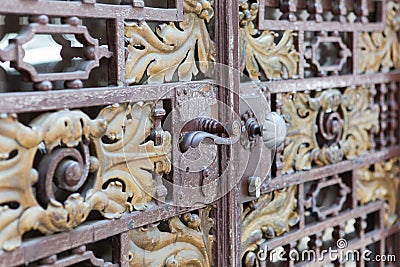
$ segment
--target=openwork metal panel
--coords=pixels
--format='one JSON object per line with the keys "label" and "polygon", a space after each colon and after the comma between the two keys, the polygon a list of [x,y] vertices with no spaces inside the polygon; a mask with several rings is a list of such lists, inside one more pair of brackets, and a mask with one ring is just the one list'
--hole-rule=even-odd
{"label": "openwork metal panel", "polygon": [[[191,196],[179,192],[174,186],[202,183],[207,177],[212,181],[218,174],[219,162],[216,158],[208,169],[188,172],[176,162],[179,158],[178,142],[182,134],[180,130],[209,104],[208,121],[219,129],[223,118],[213,106],[219,97],[219,90],[212,78],[218,50],[214,41],[219,21],[215,16],[224,12],[221,6],[211,1],[95,1],[4,1],[0,4],[1,36],[0,55],[1,67],[0,124],[0,266],[171,266],[182,265],[211,266],[214,261],[214,248],[215,207],[209,205],[212,201],[191,205]],[[204,100],[188,113],[190,99],[196,96]]]}
{"label": "openwork metal panel", "polygon": [[[242,205],[241,254],[242,266],[376,266],[397,266],[399,254],[398,190],[399,180],[398,166],[399,146],[398,108],[399,100],[399,25],[400,7],[398,2],[388,1],[266,1],[240,1],[240,55],[242,71],[258,84],[271,100],[271,109],[281,114],[287,124],[287,134],[283,144],[277,149],[270,175],[263,182],[259,181],[260,196],[250,201],[247,197]],[[361,256],[364,251],[370,252],[368,259],[347,257],[350,252]],[[244,184],[250,193],[254,191],[253,179]],[[376,262],[380,255],[394,255],[390,260]],[[239,85],[244,88],[255,85],[244,81]],[[336,254],[328,254],[328,250],[336,250]]]}
{"label": "openwork metal panel", "polygon": [[360,254],[370,252],[369,257],[392,256],[379,266],[397,266],[400,259],[398,209],[399,164],[400,6],[399,1],[251,0],[77,0],[1,0],[0,12],[0,266],[330,266],[371,266],[365,259],[332,258],[325,251],[331,249]]}

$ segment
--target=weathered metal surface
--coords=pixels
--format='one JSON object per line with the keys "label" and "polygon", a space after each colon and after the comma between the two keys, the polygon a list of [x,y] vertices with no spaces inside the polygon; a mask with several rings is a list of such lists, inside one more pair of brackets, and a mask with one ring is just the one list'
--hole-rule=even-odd
{"label": "weathered metal surface", "polygon": [[[366,28],[372,31],[379,31],[383,27],[382,23],[385,12],[385,1],[369,1],[339,0],[331,1],[327,0],[313,1],[308,1],[304,0],[296,1],[287,0],[282,2],[274,0],[262,0],[258,1],[260,11],[259,13],[258,28],[262,30],[284,30],[288,29],[295,30],[323,31],[329,29],[340,29],[340,31],[345,31],[362,30]],[[368,17],[369,13],[375,13],[374,17]],[[331,15],[326,15],[329,11]]]}
{"label": "weathered metal surface", "polygon": [[61,256],[59,259],[57,255],[53,255],[39,261],[38,266],[45,267],[54,265],[62,267],[63,266],[70,266],[76,264],[88,263],[92,266],[105,267],[116,267],[120,265],[109,262],[106,262],[102,259],[97,259],[93,252],[94,251],[87,251],[85,246],[81,246],[71,250],[71,255],[67,256]]}
{"label": "weathered metal surface", "polygon": [[[3,249],[11,250],[20,245],[22,235],[29,230],[38,230],[44,233],[51,233],[71,229],[85,221],[91,210],[97,210],[107,218],[119,218],[123,212],[144,209],[151,201],[156,189],[151,173],[144,170],[153,170],[160,173],[168,173],[171,168],[169,159],[170,155],[171,135],[167,132],[162,132],[162,143],[157,145],[145,139],[150,136],[152,103],[138,103],[131,105],[112,105],[101,110],[96,119],[92,120],[83,112],[66,110],[52,113],[45,113],[31,122],[29,127],[20,123],[15,115],[4,115],[1,119],[2,138],[1,155],[2,162],[0,168],[2,181],[0,199],[3,204],[1,214],[9,219],[3,221],[1,229],[1,245]],[[37,183],[36,193],[33,186]],[[41,157],[36,153],[45,154]]]}
{"label": "weathered metal surface", "polygon": [[[266,32],[278,31],[293,32],[293,47],[298,54],[296,75],[277,76],[274,81],[267,75],[263,76],[259,69],[266,73],[277,70],[288,75],[287,66],[280,64],[264,64],[270,58],[261,54],[252,61],[256,75],[244,68],[252,79],[261,80],[257,85],[270,95],[271,110],[282,114],[288,126],[288,133],[283,146],[277,150],[271,172],[260,177],[252,176],[241,186],[252,191],[252,198],[242,198],[242,266],[325,266],[330,263],[342,267],[347,262],[333,259],[321,253],[324,248],[337,248],[335,243],[344,239],[349,242],[346,251],[371,249],[374,256],[390,252],[398,258],[398,243],[399,229],[397,200],[399,187],[398,162],[399,151],[398,140],[398,88],[400,76],[398,72],[398,2],[353,1],[241,1],[239,11],[242,16],[240,23],[242,29],[258,19],[258,28],[251,26],[253,32],[262,35]],[[279,195],[294,188],[298,191],[279,208]],[[289,255],[314,252],[314,260],[289,259]],[[241,91],[249,93],[255,84],[243,81]],[[241,50],[242,59],[255,55],[251,48]],[[249,208],[259,217],[249,218],[247,214]],[[356,261],[361,266],[369,264],[363,258]],[[288,260],[281,260],[275,255],[282,253]],[[248,225],[259,225],[255,228],[247,231]],[[252,154],[250,161],[259,160]],[[296,221],[290,215],[291,210],[296,216]],[[281,53],[287,54],[287,50],[282,48]],[[248,194],[247,190],[241,190],[242,194]]]}
{"label": "weathered metal surface", "polygon": [[385,27],[384,31],[371,33],[367,32],[360,32],[357,37],[357,73],[371,73],[379,71],[386,72],[392,68],[399,69],[400,67],[400,55],[399,57],[400,46],[398,38],[398,32],[400,28],[400,3],[388,2],[386,6],[386,14]]}
{"label": "weathered metal surface", "polygon": [[299,216],[296,211],[297,205],[296,201],[297,189],[296,185],[285,190],[263,195],[255,201],[248,203],[242,204],[242,239],[241,239],[243,266],[252,266],[256,265],[257,257],[256,252],[260,249],[259,245],[266,239],[281,235],[286,232],[290,231],[291,227],[296,225],[299,220]]}
{"label": "weathered metal surface", "polygon": [[[258,254],[280,249],[286,256],[295,251],[313,250],[319,258],[322,250],[342,239],[349,240],[347,250],[372,250],[374,254],[395,254],[399,259],[398,185],[400,72],[399,67],[399,2],[360,0],[234,0],[121,0],[41,1],[3,0],[0,6],[0,35],[3,40],[0,46],[0,129],[0,211],[0,266],[65,266],[87,264],[93,266],[262,266],[271,264],[270,258],[261,259]],[[29,62],[30,42],[43,33],[61,50],[60,62]],[[275,266],[344,265],[326,256],[318,263],[273,259]],[[41,57],[50,58],[52,44],[42,42],[41,47],[49,49]],[[204,138],[214,140],[210,146]]]}
{"label": "weathered metal surface", "polygon": [[271,31],[260,31],[255,28],[254,20],[258,11],[257,3],[249,5],[248,1],[241,1],[240,8],[240,26],[239,33],[240,59],[241,69],[244,70],[251,79],[257,79],[261,76],[260,67],[263,71],[263,76],[270,80],[285,78],[293,78],[297,73],[297,64],[299,56],[294,46],[294,32],[287,30],[280,37],[279,43],[274,39],[279,35]]}
{"label": "weathered metal surface", "polygon": [[[10,65],[21,72],[24,79],[34,82],[35,89],[45,91],[51,90],[52,86],[51,82],[57,80],[66,80],[65,88],[81,89],[83,85],[80,79],[87,79],[92,69],[98,67],[102,58],[109,58],[113,55],[106,46],[99,46],[99,41],[91,37],[86,27],[79,25],[80,21],[77,17],[71,17],[65,20],[63,25],[58,25],[49,23],[49,18],[44,15],[31,18],[32,22],[27,25],[15,38],[9,39],[9,45],[0,51],[0,61],[10,61]],[[24,45],[33,39],[38,34],[73,34],[83,45],[82,51],[72,51],[71,42],[63,41],[70,44],[64,46],[62,51],[60,52],[63,57],[68,59],[77,58],[83,58],[81,63],[70,71],[65,71],[61,73],[38,73],[35,67],[23,60],[25,54]]]}
{"label": "weathered metal surface", "polygon": [[198,214],[193,212],[180,215],[169,219],[166,223],[167,230],[161,226],[165,222],[157,223],[129,231],[130,244],[129,256],[130,266],[188,266],[195,266],[206,267],[212,265],[212,256],[213,236],[209,233],[214,224],[214,219],[210,218],[211,207],[207,207],[198,211]]}
{"label": "weathered metal surface", "polygon": [[[118,17],[126,19],[154,20],[169,21],[178,21],[182,19],[183,11],[182,0],[176,0],[173,6],[174,8],[157,8],[134,4],[132,3],[139,2],[143,3],[143,1],[108,0],[88,3],[90,1],[65,1],[61,0],[45,1],[36,1],[26,2],[22,0],[15,1],[11,0],[4,0],[0,8],[0,13],[41,15],[45,13],[50,16],[65,16],[66,9],[68,11],[68,15],[73,16],[99,18],[108,18],[112,19]],[[161,11],[164,16],[159,16]]]}
{"label": "weathered metal surface", "polygon": [[[212,68],[211,62],[215,62],[215,49],[213,41],[210,38],[207,30],[206,23],[210,21],[214,15],[214,11],[209,1],[203,1],[199,9],[195,2],[184,1],[184,16],[178,27],[171,23],[157,26],[156,34],[145,22],[137,23],[132,23],[126,22],[125,29],[125,36],[129,41],[128,48],[128,54],[126,62],[126,82],[129,84],[141,82],[144,75],[146,74],[146,79],[144,82],[152,83],[157,82],[159,83],[171,81],[176,71],[179,81],[189,81],[200,72],[209,76]],[[195,56],[199,57],[195,60]],[[199,63],[199,67],[195,66]]]}
{"label": "weathered metal surface", "polygon": [[287,94],[283,96],[283,103],[282,112],[289,126],[288,133],[283,154],[283,172],[292,172],[295,170],[307,170],[312,168],[312,166],[331,164],[341,161],[344,156],[349,159],[359,155],[367,150],[371,147],[369,137],[369,132],[377,133],[379,128],[379,106],[374,103],[370,104],[370,96],[367,88],[359,87],[355,88],[346,88],[343,93],[336,89],[323,90],[321,93],[317,92],[313,98],[307,93]]}
{"label": "weathered metal surface", "polygon": [[366,167],[358,169],[354,172],[357,177],[356,191],[357,197],[362,205],[372,201],[381,200],[385,201],[384,208],[385,206],[385,224],[389,226],[393,225],[397,219],[397,209],[398,189],[400,180],[398,179],[399,173],[398,159],[393,158],[385,162],[378,162],[373,165],[373,171]]}

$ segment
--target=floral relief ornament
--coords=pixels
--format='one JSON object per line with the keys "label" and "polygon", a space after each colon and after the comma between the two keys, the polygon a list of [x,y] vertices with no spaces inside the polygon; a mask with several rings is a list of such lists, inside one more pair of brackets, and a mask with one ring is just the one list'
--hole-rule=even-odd
{"label": "floral relief ornament", "polygon": [[360,168],[355,171],[356,179],[356,190],[357,198],[361,205],[364,205],[373,201],[381,200],[384,201],[384,211],[385,209],[384,220],[386,226],[391,226],[397,221],[397,217],[398,189],[400,183],[399,172],[400,174],[399,162],[399,158],[393,158],[389,160],[378,162],[370,166]]}
{"label": "floral relief ornament", "polygon": [[154,31],[149,23],[143,22],[125,22],[125,37],[128,44],[127,48],[126,69],[126,81],[128,84],[139,83],[147,75],[147,83],[159,83],[172,81],[176,74],[179,81],[189,81],[201,72],[205,75],[210,75],[212,70],[212,65],[215,60],[215,45],[209,35],[206,24],[210,21],[214,14],[213,5],[213,1],[205,0],[183,0],[183,7],[184,12],[183,21],[177,25],[172,22],[165,24],[158,25]]}
{"label": "floral relief ornament", "polygon": [[258,13],[259,1],[249,4],[248,0],[239,0],[239,18],[240,22],[239,37],[240,61],[242,71],[246,71],[249,77],[254,80],[259,80],[262,76],[261,69],[268,80],[285,79],[294,78],[298,70],[299,55],[294,46],[294,41],[295,33],[289,30],[285,30],[278,44],[274,39],[280,35],[272,31],[260,31],[255,28],[254,22]]}
{"label": "floral relief ornament", "polygon": [[241,257],[245,267],[256,266],[257,257],[257,253],[262,247],[260,245],[269,239],[274,238],[290,231],[291,227],[295,226],[299,221],[299,215],[297,211],[297,186],[292,186],[281,190],[277,190],[269,194],[261,195],[261,197],[249,203],[242,205],[241,244],[242,252]]}
{"label": "floral relief ornament", "polygon": [[288,173],[300,170],[309,170],[313,165],[320,166],[335,163],[345,158],[350,159],[355,157],[366,151],[370,148],[370,140],[369,135],[370,131],[375,132],[379,130],[379,104],[370,104],[370,97],[368,88],[359,86],[355,88],[346,88],[343,93],[337,89],[331,89],[317,92],[313,95],[308,92],[287,93],[283,97],[283,109],[282,113],[288,125],[288,133],[285,141],[283,167],[283,172]]}
{"label": "floral relief ornament", "polygon": [[142,266],[165,267],[184,266],[190,266],[207,267],[212,266],[212,250],[214,238],[210,231],[214,224],[214,219],[210,217],[211,207],[198,210],[198,214],[192,212],[170,218],[162,228],[164,230],[160,230],[160,223],[156,223],[129,231],[129,263],[131,267]]}
{"label": "floral relief ornament", "polygon": [[45,234],[68,230],[84,222],[92,210],[98,210],[105,218],[119,218],[123,213],[138,209],[142,209],[151,204],[154,187],[153,172],[168,173],[170,168],[171,135],[164,131],[162,144],[156,147],[152,141],[148,141],[152,127],[151,112],[154,104],[141,102],[131,105],[114,105],[103,108],[94,120],[80,110],[64,110],[42,114],[27,126],[19,122],[16,115],[1,115],[0,122],[0,202],[0,245],[4,250],[12,250],[20,245],[22,235],[31,230],[37,230]]}
{"label": "floral relief ornament", "polygon": [[362,32],[358,34],[357,45],[357,73],[372,73],[380,71],[386,72],[392,69],[400,69],[400,45],[398,37],[398,33],[400,28],[400,3],[391,1],[386,3],[386,18],[384,32],[375,32],[371,33],[367,32]]}

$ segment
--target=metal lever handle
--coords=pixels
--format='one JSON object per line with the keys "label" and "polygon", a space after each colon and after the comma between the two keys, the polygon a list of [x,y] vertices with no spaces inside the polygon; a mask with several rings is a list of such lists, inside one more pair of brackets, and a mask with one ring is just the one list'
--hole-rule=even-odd
{"label": "metal lever handle", "polygon": [[225,138],[217,136],[217,135],[201,131],[193,131],[195,132],[190,132],[186,133],[180,141],[179,146],[181,152],[184,153],[190,148],[188,147],[196,148],[203,140],[207,139],[211,140],[214,144],[219,145],[229,145],[233,144],[233,142],[231,138]]}
{"label": "metal lever handle", "polygon": [[188,122],[184,129],[191,128],[192,130],[185,133],[179,142],[179,148],[182,153],[185,153],[190,147],[194,148],[198,147],[200,143],[204,140],[208,140],[217,145],[230,145],[236,142],[236,140],[229,137],[225,138],[217,135],[218,134],[227,134],[227,132],[223,125],[219,122],[213,119],[209,118],[197,118],[189,122]]}

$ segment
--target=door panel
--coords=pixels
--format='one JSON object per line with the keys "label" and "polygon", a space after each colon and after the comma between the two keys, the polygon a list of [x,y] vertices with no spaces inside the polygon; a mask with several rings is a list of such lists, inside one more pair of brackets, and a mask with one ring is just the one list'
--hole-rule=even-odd
{"label": "door panel", "polygon": [[[219,22],[214,16],[214,4],[208,1],[100,1],[5,1],[0,8],[2,45],[0,49],[0,59],[2,63],[1,105],[0,186],[0,226],[1,266],[120,266],[192,264],[211,265],[213,261],[212,251],[214,239],[211,232],[214,225],[213,195],[199,186],[205,182],[210,183],[218,176],[220,165],[218,143],[206,146],[214,152],[203,157],[208,165],[198,164],[198,169],[184,162],[185,156],[178,146],[188,132],[208,130],[184,128],[189,122],[200,118],[222,126],[218,102],[221,97],[213,75],[216,53],[214,30]],[[220,132],[214,132],[215,137],[224,138]]]}
{"label": "door panel", "polygon": [[398,190],[399,184],[399,122],[400,54],[399,37],[400,5],[399,1],[253,0],[111,0],[43,1],[3,0],[0,11],[0,266],[340,266],[398,266],[399,254]]}
{"label": "door panel", "polygon": [[[397,210],[399,177],[398,172],[398,87],[399,81],[398,64],[398,28],[399,4],[394,2],[350,1],[242,1],[240,7],[240,45],[243,72],[258,85],[271,100],[271,111],[281,114],[286,123],[287,133],[284,143],[276,150],[270,176],[265,176],[260,186],[261,196],[250,201],[246,198],[241,205],[241,257],[243,266],[398,266],[393,259],[398,256],[398,231]],[[359,256],[358,260],[344,257],[347,252]],[[249,88],[255,84],[243,81],[240,87]],[[376,262],[381,255],[392,260]],[[336,255],[329,254],[328,250],[336,250]],[[361,253],[368,253],[367,257],[362,258]]]}

